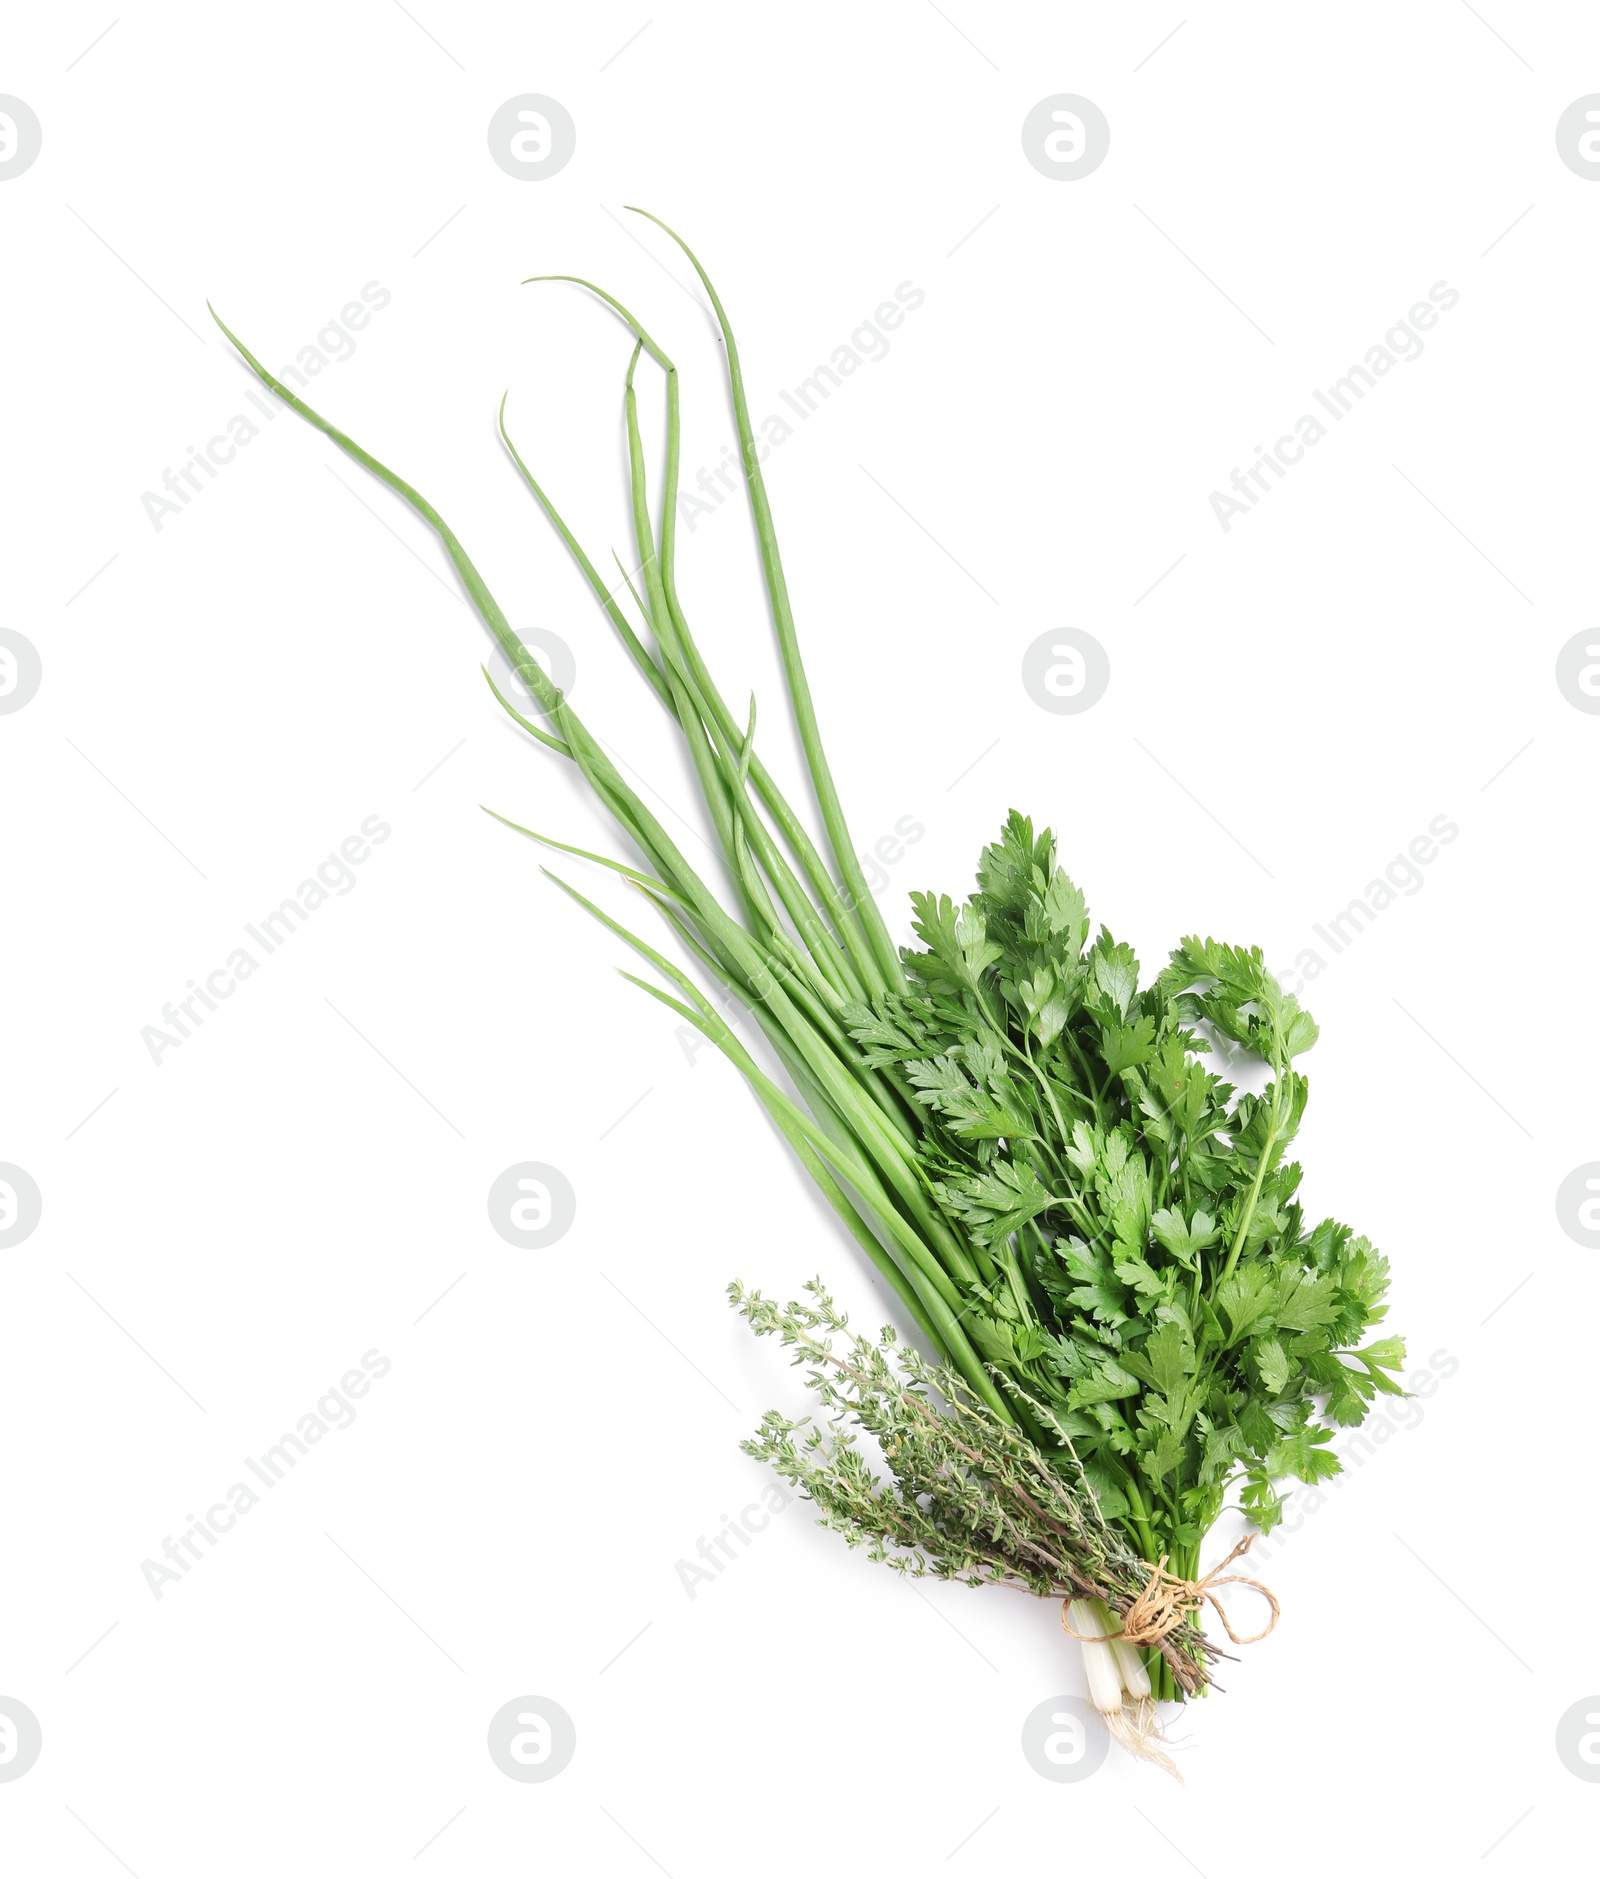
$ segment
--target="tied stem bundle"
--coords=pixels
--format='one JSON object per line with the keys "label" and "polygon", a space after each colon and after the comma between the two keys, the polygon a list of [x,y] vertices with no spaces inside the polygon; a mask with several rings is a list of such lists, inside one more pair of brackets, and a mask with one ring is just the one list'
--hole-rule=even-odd
{"label": "tied stem bundle", "polygon": [[[822,743],[730,321],[705,268],[677,234],[647,216],[685,255],[718,324],[760,574],[815,819],[796,807],[756,747],[756,706],[737,714],[712,675],[679,587],[680,380],[676,362],[626,306],[592,282],[561,274],[623,322],[632,343],[622,382],[634,623],[512,441],[502,399],[498,428],[511,464],[685,747],[703,801],[716,868],[698,868],[523,643],[455,531],[417,489],[298,397],[222,327],[261,383],[412,509],[436,534],[475,610],[529,693],[523,711],[489,682],[497,702],[541,752],[568,766],[631,854],[625,861],[498,816],[515,833],[607,873],[647,901],[684,964],[666,956],[557,874],[548,877],[658,975],[625,978],[707,1037],[739,1071],[825,1202],[895,1298],[916,1343],[898,1372],[879,1344],[827,1351],[846,1326],[823,1293],[782,1310],[736,1284],[732,1295],[758,1334],[781,1333],[832,1414],[829,1433],[769,1414],[750,1447],[810,1496],[825,1523],[896,1570],[1009,1586],[1070,1603],[1093,1681],[1113,1662],[1122,1739],[1150,1745],[1155,1703],[1203,1693],[1217,1651],[1194,1620],[1221,1578],[1198,1575],[1198,1549],[1230,1497],[1263,1534],[1281,1518],[1285,1479],[1315,1483],[1338,1471],[1333,1429],[1360,1424],[1379,1393],[1400,1394],[1401,1339],[1367,1334],[1385,1317],[1388,1265],[1369,1242],[1332,1217],[1310,1225],[1298,1197],[1302,1169],[1288,1157],[1308,1098],[1297,1060],[1316,1043],[1317,1025],[1266,969],[1261,950],[1185,936],[1146,984],[1132,948],[1091,925],[1087,899],[1059,864],[1054,836],[1014,809],[980,858],[974,895],[913,894],[915,947],[897,948],[867,882]],[[634,383],[644,360],[663,375],[666,432],[655,504]],[[1158,866],[1173,836],[1122,817],[1115,829],[1131,864]],[[1265,1066],[1265,1088],[1244,1094],[1207,1064]],[[1278,788],[1269,763],[1236,787]],[[856,1433],[876,1444],[884,1474],[861,1457]]]}
{"label": "tied stem bundle", "polygon": [[[1200,1579],[1185,1579],[1168,1572],[1165,1553],[1155,1567],[1147,1567],[1150,1575],[1144,1588],[1124,1612],[1120,1629],[1112,1635],[1096,1631],[1084,1635],[1074,1629],[1069,1617],[1069,1601],[1063,1601],[1061,1623],[1069,1635],[1082,1641],[1122,1642],[1137,1647],[1159,1646],[1179,1625],[1196,1616],[1206,1603],[1213,1608],[1232,1642],[1242,1645],[1260,1642],[1274,1630],[1281,1614],[1278,1599],[1262,1582],[1242,1574],[1226,1574],[1225,1567],[1249,1551],[1255,1535],[1246,1535],[1218,1565]],[[1234,1582],[1249,1585],[1266,1599],[1272,1612],[1264,1629],[1247,1637],[1238,1636],[1215,1589]]]}
{"label": "tied stem bundle", "polygon": [[[1166,1749],[1164,1734],[1152,1700],[1153,1683],[1143,1653],[1167,1651],[1173,1635],[1190,1628],[1205,1605],[1210,1604],[1235,1644],[1257,1643],[1275,1628],[1280,1613],[1277,1599],[1263,1583],[1241,1574],[1227,1574],[1226,1567],[1249,1550],[1253,1536],[1247,1535],[1205,1576],[1189,1580],[1167,1571],[1165,1554],[1155,1566],[1140,1562],[1148,1577],[1141,1591],[1127,1603],[1118,1624],[1106,1599],[1062,1599],[1060,1618],[1063,1629],[1082,1645],[1090,1698],[1110,1733],[1132,1755],[1162,1768],[1181,1782],[1182,1777]],[[1243,1639],[1234,1630],[1215,1589],[1231,1583],[1245,1583],[1263,1595],[1272,1610],[1270,1620],[1261,1632]]]}

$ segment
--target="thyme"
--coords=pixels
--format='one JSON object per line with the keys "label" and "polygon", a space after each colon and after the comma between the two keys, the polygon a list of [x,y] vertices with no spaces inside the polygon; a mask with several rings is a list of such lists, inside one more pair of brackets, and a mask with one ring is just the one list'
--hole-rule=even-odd
{"label": "thyme", "polygon": [[[1149,1582],[1149,1572],[1118,1527],[1107,1520],[1069,1444],[1046,1455],[1014,1424],[999,1421],[957,1374],[900,1344],[893,1327],[884,1327],[876,1343],[852,1331],[818,1278],[805,1286],[809,1298],[783,1307],[734,1281],[728,1295],[758,1336],[777,1336],[795,1355],[826,1414],[822,1422],[769,1411],[743,1449],[769,1465],[817,1507],[819,1522],[903,1576],[1011,1586],[1051,1600],[1099,1599],[1121,1616]],[[1191,1694],[1205,1686],[1207,1662],[1222,1654],[1188,1621],[1160,1647],[1178,1685]],[[861,1432],[872,1438],[886,1473],[876,1473],[860,1445]]]}

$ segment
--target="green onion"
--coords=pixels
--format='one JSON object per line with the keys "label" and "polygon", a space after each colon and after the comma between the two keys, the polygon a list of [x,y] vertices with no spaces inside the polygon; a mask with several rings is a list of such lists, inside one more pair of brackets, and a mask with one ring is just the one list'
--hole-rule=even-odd
{"label": "green onion", "polygon": [[[720,847],[740,892],[733,908],[700,876],[519,639],[455,532],[422,494],[277,380],[212,310],[218,325],[266,387],[411,505],[437,533],[481,618],[536,698],[550,728],[530,723],[489,682],[499,703],[539,744],[574,763],[646,866],[632,870],[504,820],[536,841],[613,867],[640,890],[713,978],[747,1004],[803,1100],[798,1102],[765,1073],[685,973],[563,881],[553,878],[670,981],[682,997],[641,985],[702,1032],[736,1064],[844,1224],[897,1293],[931,1353],[954,1367],[996,1418],[1011,1423],[1016,1414],[962,1326],[963,1290],[993,1267],[941,1208],[916,1153],[915,1104],[907,1084],[869,1064],[840,1019],[847,1004],[881,995],[903,981],[897,953],[861,870],[823,748],[746,405],[737,345],[721,303],[693,252],[667,229],[701,276],[721,324],[761,565],[790,701],[826,838],[830,866],[756,751],[754,707],[741,724],[710,676],[676,590],[675,516],[680,447],[678,372],[671,359],[627,308],[601,288],[569,276],[533,277],[575,281],[620,317],[637,342],[623,382],[634,542],[652,648],[641,641],[510,436],[501,405],[501,432],[517,470],[575,560],[630,656],[684,736]],[[652,521],[634,381],[641,354],[664,371],[667,391],[666,467],[658,523]]]}

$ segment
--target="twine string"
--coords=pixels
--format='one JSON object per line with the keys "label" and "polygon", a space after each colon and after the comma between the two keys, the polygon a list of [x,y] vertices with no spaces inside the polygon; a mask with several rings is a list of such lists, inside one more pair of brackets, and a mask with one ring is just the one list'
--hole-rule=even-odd
{"label": "twine string", "polygon": [[[1233,1561],[1249,1551],[1254,1535],[1246,1535],[1219,1564],[1198,1580],[1187,1580],[1166,1571],[1168,1555],[1162,1555],[1156,1567],[1147,1566],[1151,1577],[1124,1614],[1121,1630],[1099,1639],[1076,1632],[1069,1619],[1070,1599],[1062,1602],[1061,1623],[1069,1635],[1080,1641],[1122,1641],[1137,1647],[1158,1647],[1172,1631],[1208,1603],[1216,1613],[1232,1642],[1243,1645],[1263,1640],[1275,1627],[1280,1615],[1280,1604],[1270,1589],[1256,1579],[1225,1571]],[[1240,1637],[1234,1630],[1215,1589],[1231,1583],[1244,1583],[1260,1593],[1270,1606],[1271,1615],[1264,1629],[1249,1637]]]}

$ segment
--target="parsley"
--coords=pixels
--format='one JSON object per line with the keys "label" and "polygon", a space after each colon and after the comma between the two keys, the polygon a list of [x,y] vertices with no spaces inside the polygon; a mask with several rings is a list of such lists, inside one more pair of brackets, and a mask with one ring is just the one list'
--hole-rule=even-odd
{"label": "parsley", "polygon": [[[1281,1479],[1314,1483],[1337,1471],[1329,1425],[1359,1423],[1378,1392],[1399,1392],[1400,1339],[1361,1340],[1384,1316],[1389,1267],[1366,1240],[1332,1218],[1307,1229],[1297,1197],[1302,1169],[1288,1157],[1304,1111],[1308,1084],[1294,1064],[1317,1041],[1314,1020],[1266,971],[1261,952],[1190,936],[1142,991],[1134,953],[1103,927],[1090,943],[1084,897],[1057,864],[1054,838],[1014,811],[978,866],[978,892],[963,906],[914,894],[922,950],[905,954],[907,989],[847,1007],[845,1024],[876,1066],[898,1070],[915,1091],[921,1118],[918,1151],[943,1206],[989,1254],[994,1269],[963,1288],[962,1321],[981,1350],[1003,1352],[1009,1379],[1039,1404],[1044,1421],[1081,1459],[1105,1512],[1119,1521],[1151,1563],[1166,1553],[1178,1575],[1196,1577],[1199,1547],[1232,1486],[1263,1533],[1282,1517]],[[1217,1038],[1264,1060],[1273,1078],[1262,1095],[1240,1094],[1204,1062]]]}

